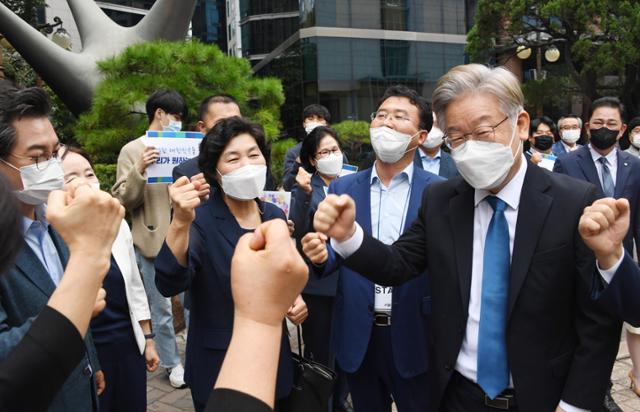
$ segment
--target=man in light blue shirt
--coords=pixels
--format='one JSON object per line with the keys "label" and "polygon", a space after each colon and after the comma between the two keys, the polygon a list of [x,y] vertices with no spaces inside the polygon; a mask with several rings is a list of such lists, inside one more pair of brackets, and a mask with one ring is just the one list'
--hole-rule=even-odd
{"label": "man in light blue shirt", "polygon": [[54,284],[58,286],[64,271],[57,250],[49,233],[49,224],[46,218],[44,205],[35,206],[35,214],[36,220],[23,216],[23,232],[25,241],[35,254],[46,270]]}

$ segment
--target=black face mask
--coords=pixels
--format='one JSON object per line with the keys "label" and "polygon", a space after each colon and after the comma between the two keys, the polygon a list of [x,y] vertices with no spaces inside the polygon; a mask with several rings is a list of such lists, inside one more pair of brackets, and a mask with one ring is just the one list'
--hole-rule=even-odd
{"label": "black face mask", "polygon": [[545,151],[549,150],[552,146],[553,142],[553,137],[546,135],[539,135],[541,136],[536,136],[534,142],[534,147],[539,150],[541,151]]}
{"label": "black face mask", "polygon": [[618,130],[612,130],[606,127],[602,127],[598,129],[590,129],[590,141],[592,145],[598,149],[603,150],[607,149],[611,147],[616,143],[619,132]]}

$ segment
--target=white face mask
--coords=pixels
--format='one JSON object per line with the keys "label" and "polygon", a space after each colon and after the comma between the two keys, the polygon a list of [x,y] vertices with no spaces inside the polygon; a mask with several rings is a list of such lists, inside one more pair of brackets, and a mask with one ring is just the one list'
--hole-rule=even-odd
{"label": "white face mask", "polygon": [[315,128],[320,126],[324,126],[324,124],[323,123],[315,122],[310,122],[306,124],[304,128],[306,133],[306,134],[310,134]]}
{"label": "white face mask", "polygon": [[182,123],[183,122],[179,121],[170,120],[168,124],[169,125],[162,125],[163,131],[170,132],[180,132],[182,129]]}
{"label": "white face mask", "polygon": [[238,200],[251,200],[260,196],[263,192],[266,181],[266,175],[267,169],[266,165],[256,165],[250,164],[239,168],[227,174],[223,175],[218,171],[221,176],[221,186],[223,191],[229,196]]}
{"label": "white face mask", "polygon": [[566,130],[562,132],[562,140],[565,142],[569,144],[573,144],[577,142],[579,140],[580,136],[580,130],[576,129],[569,129],[571,130]]}
{"label": "white face mask", "polygon": [[637,148],[640,149],[640,133],[635,133],[637,134],[632,134],[629,139],[632,145]]}
{"label": "white face mask", "polygon": [[341,152],[339,153],[333,153],[327,156],[317,160],[316,168],[318,172],[326,176],[330,177],[334,177],[339,175],[342,169],[343,163],[343,156]]}
{"label": "white face mask", "polygon": [[385,163],[395,163],[401,159],[407,151],[407,148],[414,137],[420,133],[420,131],[416,132],[413,136],[399,132],[386,126],[381,126],[383,127],[370,128],[370,133],[371,143],[378,159]]}
{"label": "white face mask", "polygon": [[512,135],[508,146],[501,143],[469,140],[460,147],[451,151],[451,155],[461,176],[475,189],[492,189],[501,185],[508,174],[514,162],[515,158],[511,147],[517,130],[514,122]]}
{"label": "white face mask", "polygon": [[0,159],[4,163],[19,172],[22,180],[23,190],[13,192],[21,202],[34,206],[43,204],[47,202],[49,194],[54,190],[59,190],[63,188],[64,184],[64,173],[61,167],[59,160],[52,158],[38,165],[34,164],[18,168],[5,161]]}
{"label": "white face mask", "polygon": [[424,148],[430,149],[439,147],[442,145],[444,134],[437,126],[433,126],[424,142],[422,144]]}

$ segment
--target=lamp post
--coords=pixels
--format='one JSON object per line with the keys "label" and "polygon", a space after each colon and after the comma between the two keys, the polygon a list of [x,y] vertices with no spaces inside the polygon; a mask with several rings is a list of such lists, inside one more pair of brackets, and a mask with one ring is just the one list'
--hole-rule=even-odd
{"label": "lamp post", "polygon": [[[51,40],[56,44],[66,50],[70,50],[72,45],[71,37],[67,30],[62,27],[63,23],[60,17],[56,16],[53,19],[54,23],[48,23],[37,26],[37,29],[46,36],[53,34]],[[58,28],[54,33],[53,29],[58,26]]]}
{"label": "lamp post", "polygon": [[[541,42],[539,41],[531,45],[519,45],[516,49],[516,55],[520,60],[525,60],[532,56],[532,48],[536,48],[536,68],[534,74],[534,80],[542,80],[546,78],[546,72],[542,70],[543,56],[546,61],[550,63],[554,63],[558,61],[561,55],[560,50],[553,44],[556,42],[565,40],[563,39],[558,39],[545,42]],[[537,116],[543,116],[543,111],[542,104],[538,102],[536,109]]]}

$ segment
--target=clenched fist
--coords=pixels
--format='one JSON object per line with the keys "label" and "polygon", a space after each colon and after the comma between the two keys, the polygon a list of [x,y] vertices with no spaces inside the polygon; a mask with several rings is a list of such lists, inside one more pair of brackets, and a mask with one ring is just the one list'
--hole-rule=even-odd
{"label": "clenched fist", "polygon": [[313,264],[318,265],[325,263],[328,258],[328,253],[326,243],[328,238],[324,233],[309,232],[301,240],[303,252]]}
{"label": "clenched fist", "polygon": [[299,167],[298,172],[296,176],[296,182],[298,186],[299,187],[307,193],[312,193],[311,180],[312,175],[306,171],[303,167]]}
{"label": "clenched fist", "polygon": [[597,200],[590,206],[585,208],[579,222],[579,231],[585,243],[595,254],[601,269],[607,269],[611,267],[621,258],[623,252],[622,243],[628,231],[630,219],[630,207],[627,199],[620,199],[607,198]]}
{"label": "clenched fist", "polygon": [[178,222],[190,224],[195,218],[195,209],[201,204],[201,194],[200,190],[201,186],[201,182],[196,178],[192,182],[184,175],[169,187],[169,193],[173,209],[173,219]]}
{"label": "clenched fist", "polygon": [[356,230],[355,217],[355,202],[349,195],[341,195],[329,194],[319,205],[314,216],[314,227],[317,231],[326,235],[340,242],[348,239],[352,237]]}

